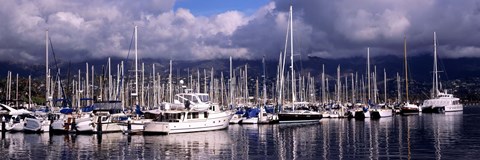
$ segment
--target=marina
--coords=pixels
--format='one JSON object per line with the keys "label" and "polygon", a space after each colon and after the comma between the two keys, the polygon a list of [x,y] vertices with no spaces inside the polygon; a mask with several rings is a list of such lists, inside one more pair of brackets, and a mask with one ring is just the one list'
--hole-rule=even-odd
{"label": "marina", "polygon": [[208,159],[348,159],[475,159],[479,148],[480,138],[478,134],[480,111],[480,107],[476,106],[465,107],[464,112],[452,112],[441,114],[424,113],[419,115],[401,116],[396,116],[374,120],[367,119],[359,121],[354,119],[323,119],[319,122],[300,125],[295,123],[266,125],[230,125],[228,129],[208,132],[162,135],[127,135],[120,133],[81,135],[72,134],[60,135],[46,133],[36,134],[12,133],[3,133],[0,145],[2,149],[0,153],[8,159],[38,158],[43,159],[62,159],[68,157],[74,157],[82,159],[94,158],[135,159],[139,158]]}
{"label": "marina", "polygon": [[[379,5],[371,2],[357,6],[354,2],[281,1],[273,0],[231,2],[234,7],[223,4],[199,5],[199,1],[149,1],[92,5],[81,2],[66,2],[53,5],[48,2],[26,2],[8,3],[0,12],[16,12],[10,16],[1,16],[0,46],[0,118],[1,126],[0,155],[7,159],[289,159],[476,159],[480,154],[480,123],[480,76],[480,47],[475,44],[475,39],[457,33],[474,28],[477,15],[461,16],[468,18],[451,20],[450,24],[461,24],[456,31],[451,25],[430,21],[438,6],[458,11],[458,5],[472,10],[470,1],[457,4],[436,5],[435,1],[412,8],[392,2]],[[372,9],[380,6],[386,9]]]}

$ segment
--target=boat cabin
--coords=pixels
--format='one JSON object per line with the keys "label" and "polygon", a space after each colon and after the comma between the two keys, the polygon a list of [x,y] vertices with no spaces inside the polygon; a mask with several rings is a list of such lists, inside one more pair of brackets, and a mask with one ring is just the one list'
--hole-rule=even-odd
{"label": "boat cabin", "polygon": [[193,111],[189,112],[163,112],[160,114],[156,115],[156,118],[155,116],[154,121],[161,122],[182,122],[194,120],[202,120],[207,119],[209,115],[207,111]]}

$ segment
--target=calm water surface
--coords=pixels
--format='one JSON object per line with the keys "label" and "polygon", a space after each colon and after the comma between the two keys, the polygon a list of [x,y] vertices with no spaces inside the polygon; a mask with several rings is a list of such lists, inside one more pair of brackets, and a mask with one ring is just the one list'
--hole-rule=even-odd
{"label": "calm water surface", "polygon": [[407,116],[398,116],[376,120],[323,119],[320,123],[306,124],[244,125],[230,125],[227,130],[194,133],[157,136],[127,136],[120,133],[97,135],[62,135],[10,133],[3,134],[0,143],[0,155],[7,159],[477,159],[480,154],[480,107],[466,107],[463,112],[439,114],[426,114]]}

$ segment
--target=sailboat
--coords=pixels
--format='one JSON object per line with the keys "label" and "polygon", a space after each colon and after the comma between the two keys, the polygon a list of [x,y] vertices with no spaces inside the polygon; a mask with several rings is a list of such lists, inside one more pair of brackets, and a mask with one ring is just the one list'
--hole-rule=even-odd
{"label": "sailboat", "polygon": [[418,114],[419,112],[419,108],[418,106],[414,104],[410,104],[409,100],[408,91],[408,65],[407,60],[406,43],[406,37],[404,37],[404,55],[405,71],[405,75],[406,93],[406,103],[402,106],[400,108],[400,113],[403,114]]}
{"label": "sailboat", "polygon": [[286,108],[278,113],[278,119],[280,123],[286,123],[309,122],[318,122],[322,118],[322,114],[316,111],[314,111],[310,110],[308,106],[303,103],[301,103],[295,102],[296,97],[295,96],[295,74],[293,64],[293,23],[292,6],[290,5],[289,23],[289,27],[287,27],[287,39],[285,40],[288,40],[288,32],[290,29],[290,46],[291,58],[291,69],[292,77],[291,75],[292,81],[292,91],[291,89],[292,95],[292,101],[291,106],[288,107],[288,111]]}
{"label": "sailboat", "polygon": [[463,111],[463,106],[460,102],[460,99],[453,96],[453,94],[448,94],[446,90],[443,93],[439,91],[438,86],[438,73],[437,62],[436,41],[436,34],[434,31],[434,58],[433,75],[433,79],[432,98],[424,101],[422,107],[421,105],[422,111],[423,112],[442,112],[459,111]]}
{"label": "sailboat", "polygon": [[367,48],[367,76],[368,88],[368,102],[365,106],[365,104],[360,104],[356,111],[354,113],[354,118],[360,120],[371,117],[370,113],[370,109],[369,109],[371,97],[369,96],[371,95],[370,92],[371,87],[370,86],[371,81],[370,76],[370,63],[369,48]]}
{"label": "sailboat", "polygon": [[[377,106],[371,111],[372,113],[371,118],[377,118],[388,117],[392,117],[393,113],[392,109],[388,107],[387,102],[387,100],[386,95],[387,97],[386,90],[386,81],[387,83],[386,75],[386,71],[384,68],[384,97],[385,95],[384,101],[385,101],[383,105],[377,104]],[[375,74],[375,78],[376,80],[376,72]],[[375,86],[377,85],[375,80]],[[376,92],[373,94],[377,94],[377,92]]]}

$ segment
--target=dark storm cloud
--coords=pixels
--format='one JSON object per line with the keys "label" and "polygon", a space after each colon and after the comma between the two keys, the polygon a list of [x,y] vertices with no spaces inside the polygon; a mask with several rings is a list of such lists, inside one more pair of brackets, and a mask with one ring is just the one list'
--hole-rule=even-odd
{"label": "dark storm cloud", "polygon": [[[25,1],[5,0],[0,7],[0,55],[3,61],[13,61],[21,63],[43,63],[45,49],[44,44],[45,30],[48,29],[58,58],[70,61],[81,61],[94,58],[119,57],[123,58],[127,56],[134,25],[138,25],[139,31],[139,56],[147,58],[199,59],[212,59],[229,57],[251,59],[263,57],[277,58],[284,49],[290,1],[274,0],[250,15],[246,15],[240,11],[228,11],[207,17],[194,15],[187,9],[181,8],[173,10],[175,0],[109,1],[67,1],[53,0]],[[366,47],[371,47],[372,56],[383,54],[403,55],[403,36],[407,35],[409,55],[413,55],[433,51],[433,32],[437,31],[439,46],[439,54],[444,57],[480,57],[480,34],[480,2],[473,0],[454,1],[444,0],[367,0],[363,1],[345,0],[304,0],[293,2],[294,18],[294,49],[296,54],[320,56],[326,58],[336,58],[366,55]]]}

